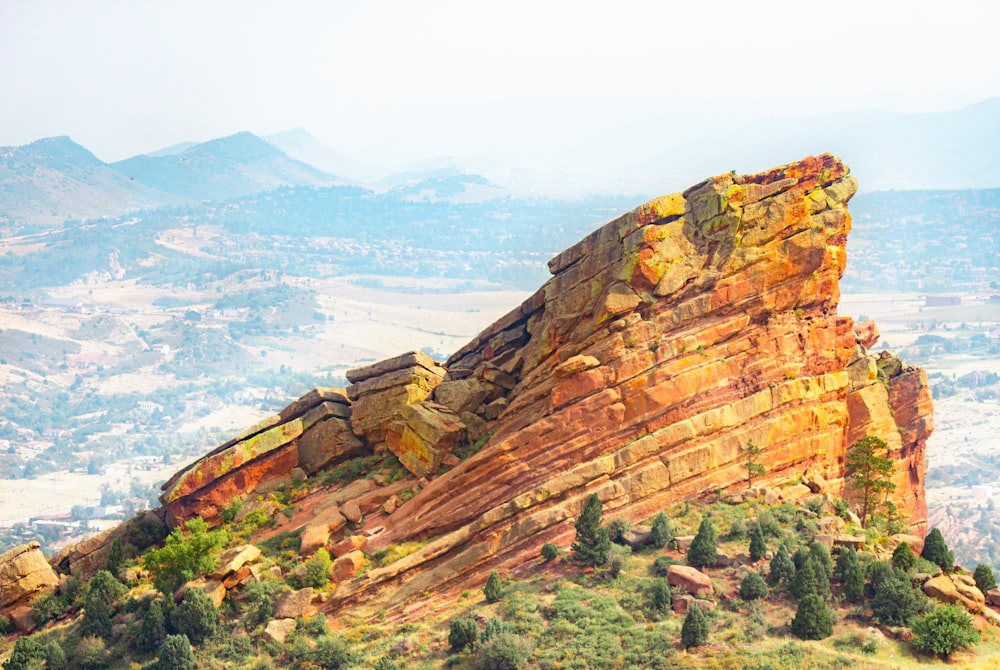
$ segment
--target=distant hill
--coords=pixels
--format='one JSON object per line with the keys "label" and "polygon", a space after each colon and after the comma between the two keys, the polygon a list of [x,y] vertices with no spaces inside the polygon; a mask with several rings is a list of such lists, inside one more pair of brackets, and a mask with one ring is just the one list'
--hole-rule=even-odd
{"label": "distant hill", "polygon": [[264,140],[292,158],[348,180],[364,183],[374,182],[389,173],[388,169],[347,156],[323,144],[302,127],[272,135],[264,136]]}
{"label": "distant hill", "polygon": [[101,161],[86,149],[65,136],[42,139],[20,147],[0,147],[0,228],[13,232],[25,226],[55,226],[68,218],[85,218],[117,215],[131,210],[162,205],[179,199],[130,179]]}
{"label": "distant hill", "polygon": [[339,182],[338,178],[288,156],[264,140],[248,132],[240,133],[198,144],[177,153],[158,152],[134,157],[112,164],[115,169],[153,188],[197,200],[221,200],[248,195],[284,186],[326,186]]}

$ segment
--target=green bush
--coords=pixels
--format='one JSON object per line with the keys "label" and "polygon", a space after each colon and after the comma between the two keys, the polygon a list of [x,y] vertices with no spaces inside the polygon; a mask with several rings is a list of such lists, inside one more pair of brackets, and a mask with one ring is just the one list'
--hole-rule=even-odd
{"label": "green bush", "polygon": [[708,615],[700,606],[692,604],[689,609],[682,624],[681,633],[681,643],[684,649],[689,649],[707,644],[710,630]]}
{"label": "green bush", "polygon": [[482,639],[484,642],[500,634],[512,632],[511,627],[502,619],[494,617],[487,621],[482,635]]}
{"label": "green bush", "polygon": [[509,633],[501,633],[488,640],[478,651],[476,667],[482,670],[517,670],[524,666],[534,650],[534,645],[529,639]]}
{"label": "green bush", "polygon": [[695,567],[704,567],[713,566],[717,559],[716,533],[710,517],[706,516],[702,519],[699,529],[688,550],[687,559],[688,564]]}
{"label": "green bush", "polygon": [[14,626],[11,622],[9,618],[5,616],[0,616],[0,635],[7,635],[14,631]]}
{"label": "green bush", "polygon": [[484,597],[488,603],[494,603],[498,602],[502,599],[503,585],[502,581],[497,571],[492,570],[483,588]]}
{"label": "green bush", "polygon": [[[93,636],[85,636],[79,642],[76,647],[75,658],[76,662],[80,668],[87,669],[105,668],[109,662],[109,658],[105,643],[102,638]],[[179,666],[168,666],[173,670]]]}
{"label": "green bush", "polygon": [[195,670],[196,666],[190,643],[186,635],[168,635],[160,648],[158,655],[159,659],[155,666],[156,670]]}
{"label": "green bush", "polygon": [[954,556],[947,546],[940,531],[935,526],[926,536],[924,545],[920,556],[939,566],[944,572],[949,573],[953,571],[954,565]]}
{"label": "green bush", "polygon": [[4,670],[29,670],[38,667],[37,661],[42,660],[45,655],[45,651],[42,645],[32,637],[26,636],[22,636],[16,641],[10,656],[3,666]]}
{"label": "green bush", "polygon": [[309,560],[305,562],[306,572],[303,581],[303,586],[319,589],[323,589],[329,584],[330,578],[330,569],[332,565],[332,560],[328,552],[325,547],[320,547]]}
{"label": "green bush", "polygon": [[219,611],[209,597],[198,587],[187,588],[182,602],[171,612],[170,619],[171,627],[175,633],[186,636],[192,644],[197,645],[215,633],[219,625]]}
{"label": "green bush", "polygon": [[741,599],[745,601],[751,601],[768,597],[768,588],[763,578],[757,572],[750,572],[741,582],[739,591]]}
{"label": "green bush", "polygon": [[308,656],[308,661],[325,670],[338,670],[352,666],[357,662],[357,657],[350,649],[346,642],[340,636],[324,635],[317,639],[315,647]]}
{"label": "green bush", "polygon": [[892,553],[891,562],[894,568],[901,570],[906,572],[913,568],[916,562],[916,556],[906,542],[901,542]]}
{"label": "green bush", "polygon": [[633,529],[633,525],[627,519],[619,517],[611,520],[607,526],[610,539],[614,542],[619,544],[624,543],[624,535]]}
{"label": "green bush", "polygon": [[653,562],[650,569],[653,574],[657,576],[663,577],[667,576],[670,564],[671,566],[679,563],[675,560],[668,556],[658,556]]}
{"label": "green bush", "polygon": [[209,572],[218,566],[218,552],[227,540],[226,532],[219,530],[209,532],[207,523],[199,516],[186,523],[187,536],[179,525],[171,532],[162,548],[148,551],[144,558],[145,567],[154,575],[154,585],[160,592],[169,597],[184,583]]}
{"label": "green bush", "polygon": [[43,657],[45,661],[45,666],[46,670],[64,670],[67,666],[67,660],[66,655],[62,647],[56,641],[51,641],[43,647]]}
{"label": "green bush", "polygon": [[793,634],[802,639],[809,640],[819,640],[830,636],[833,631],[833,616],[821,598],[814,593],[809,593],[800,598],[792,624],[791,629]]}
{"label": "green bush", "polygon": [[541,548],[541,555],[545,561],[551,561],[559,556],[559,549],[557,545],[547,541]]}
{"label": "green bush", "polygon": [[66,599],[53,593],[48,593],[40,596],[31,603],[32,613],[32,618],[37,625],[41,626],[55,618],[64,612],[68,605]]}
{"label": "green bush", "polygon": [[917,614],[924,604],[925,598],[914,589],[906,575],[897,569],[892,576],[881,580],[875,588],[875,593],[871,603],[873,618],[882,623],[893,626],[906,625],[910,618]]}
{"label": "green bush", "polygon": [[81,633],[84,637],[95,637],[103,639],[110,638],[112,631],[112,612],[109,606],[101,596],[98,590],[92,589],[89,593],[85,603],[83,617],[80,629]]}
{"label": "green bush", "polygon": [[941,605],[910,621],[913,635],[912,644],[919,650],[947,658],[954,652],[974,645],[979,639],[979,634],[973,626],[970,614],[960,607],[953,605]]}
{"label": "green bush", "polygon": [[667,546],[673,539],[673,533],[668,519],[665,513],[661,512],[655,516],[652,524],[650,538],[650,542],[654,548],[662,548]]}
{"label": "green bush", "polygon": [[669,611],[672,606],[672,593],[669,584],[666,579],[659,578],[654,580],[650,589],[650,600],[651,608],[657,612],[664,612]]}
{"label": "green bush", "polygon": [[977,588],[985,594],[989,590],[997,588],[994,574],[991,568],[984,564],[978,564],[974,573],[974,578]]}
{"label": "green bush", "polygon": [[450,647],[453,651],[460,652],[468,648],[474,648],[479,638],[479,631],[476,622],[470,618],[455,618],[450,621],[449,628],[448,642]]}

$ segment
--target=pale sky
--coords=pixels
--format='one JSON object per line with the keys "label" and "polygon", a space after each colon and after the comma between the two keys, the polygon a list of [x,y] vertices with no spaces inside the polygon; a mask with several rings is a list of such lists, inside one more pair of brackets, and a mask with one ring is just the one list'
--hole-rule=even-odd
{"label": "pale sky", "polygon": [[1000,95],[1000,51],[997,46],[1000,4],[994,0],[840,0],[836,2],[697,0],[626,1],[385,2],[164,0],[0,0],[0,145],[18,145],[52,135],[68,135],[108,162],[184,141],[201,141],[245,130],[263,135],[303,126],[327,145],[360,159],[387,166],[444,156],[471,156],[525,164],[557,156],[578,156],[591,150],[627,152],[653,135],[695,132],[707,123],[725,126],[768,115],[808,116],[866,107],[898,111],[941,111]]}

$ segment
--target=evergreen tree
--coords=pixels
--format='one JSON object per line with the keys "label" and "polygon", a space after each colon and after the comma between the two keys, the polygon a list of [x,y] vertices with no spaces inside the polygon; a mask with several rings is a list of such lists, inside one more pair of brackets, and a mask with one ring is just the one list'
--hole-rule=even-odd
{"label": "evergreen tree", "polygon": [[651,530],[650,541],[653,546],[657,548],[663,548],[672,541],[673,536],[669,521],[665,513],[661,512],[655,516]]}
{"label": "evergreen tree", "polygon": [[871,603],[873,618],[882,623],[894,626],[906,625],[910,618],[917,614],[924,602],[924,598],[915,591],[906,575],[900,571],[894,570],[892,575],[882,580],[875,589],[875,593]]}
{"label": "evergreen tree", "polygon": [[108,554],[106,564],[106,570],[117,579],[122,570],[126,561],[125,547],[123,543],[121,537],[117,537],[113,541]]}
{"label": "evergreen tree", "polygon": [[802,639],[809,640],[819,640],[830,636],[833,631],[833,615],[827,608],[823,600],[818,595],[811,593],[802,597],[798,603],[795,617],[792,623],[791,629],[793,634]]}
{"label": "evergreen tree", "polygon": [[140,651],[151,653],[157,649],[164,641],[166,637],[166,620],[161,601],[155,599],[150,602],[142,619],[139,631],[136,637],[136,645]]}
{"label": "evergreen tree", "polygon": [[741,582],[739,591],[741,599],[745,601],[751,601],[768,597],[768,588],[763,578],[757,572],[750,572]]}
{"label": "evergreen tree", "polygon": [[577,560],[585,565],[597,566],[604,565],[611,547],[611,541],[607,528],[601,526],[602,503],[595,492],[588,499],[584,509],[576,523],[576,539],[571,548]]}
{"label": "evergreen tree", "polygon": [[98,597],[108,605],[111,606],[127,592],[127,588],[109,571],[105,570],[99,570],[91,580],[89,584],[88,598],[92,596]]}
{"label": "evergreen tree", "polygon": [[[847,483],[861,496],[861,509],[860,520],[864,527],[870,517],[888,502],[888,497],[895,489],[895,485],[891,480],[895,465],[888,455],[888,446],[882,439],[875,436],[867,435],[858,441],[846,455]],[[884,452],[886,456],[879,455]]]}
{"label": "evergreen tree", "polygon": [[754,444],[753,440],[749,439],[746,446],[740,450],[744,459],[743,465],[747,471],[747,484],[748,488],[752,488],[754,478],[760,477],[764,475],[766,471],[765,466],[760,463],[760,457],[764,449]]}
{"label": "evergreen tree", "polygon": [[833,572],[833,562],[828,549],[824,544],[814,541],[809,545],[809,558],[814,562],[814,566],[817,570],[817,575],[822,574],[829,581]]}
{"label": "evergreen tree", "polygon": [[974,578],[977,588],[985,594],[989,590],[997,588],[994,574],[992,570],[989,566],[982,564],[978,564],[974,573]]}
{"label": "evergreen tree", "polygon": [[796,570],[800,570],[807,561],[809,557],[809,553],[805,547],[799,546],[792,556],[792,561]]}
{"label": "evergreen tree", "polygon": [[864,572],[860,561],[856,561],[845,567],[844,574],[844,596],[849,602],[856,603],[862,602],[864,598],[865,588]]}
{"label": "evergreen tree", "polygon": [[770,581],[773,585],[783,584],[786,585],[790,584],[795,575],[796,569],[787,551],[786,546],[781,544],[770,563],[770,571],[769,575]]}
{"label": "evergreen tree", "polygon": [[916,561],[916,557],[912,550],[906,542],[901,542],[894,550],[892,554],[891,561],[894,568],[907,572],[914,567]]}
{"label": "evergreen tree", "polygon": [[682,645],[685,649],[689,649],[707,644],[710,629],[708,617],[704,610],[699,605],[691,604],[683,622],[681,630],[681,639]]}
{"label": "evergreen tree", "polygon": [[688,564],[695,567],[702,567],[713,566],[717,559],[717,545],[715,529],[710,518],[706,516],[702,519],[699,529],[688,550],[687,557]]}
{"label": "evergreen tree", "polygon": [[790,590],[797,598],[801,599],[807,595],[818,595],[816,572],[812,561],[806,560],[800,569],[796,573],[794,578],[790,586]]}
{"label": "evergreen tree", "polygon": [[809,562],[812,566],[816,581],[816,593],[824,598],[830,597],[831,591],[831,585],[829,573],[825,568],[820,560],[810,556]]}
{"label": "evergreen tree", "polygon": [[189,642],[196,645],[214,634],[218,628],[219,622],[219,611],[211,600],[200,588],[190,587],[186,591],[182,602],[171,613],[170,620],[172,627],[178,634],[186,636]]}
{"label": "evergreen tree", "polygon": [[550,561],[558,557],[559,553],[559,549],[557,545],[547,541],[541,548],[541,555],[545,561]]}
{"label": "evergreen tree", "polygon": [[45,666],[46,670],[64,670],[67,666],[67,660],[65,652],[57,642],[53,641],[45,645],[43,651],[43,655],[45,662]]}
{"label": "evergreen tree", "polygon": [[669,610],[672,605],[672,593],[669,584],[666,579],[659,578],[653,580],[653,584],[651,590],[651,600],[653,609],[661,612]]}
{"label": "evergreen tree", "polygon": [[448,639],[449,645],[453,651],[460,652],[468,647],[474,647],[478,641],[479,637],[479,631],[476,622],[470,618],[455,618],[450,621],[449,626],[449,634]]}
{"label": "evergreen tree", "polygon": [[762,529],[759,523],[754,523],[751,528],[750,533],[749,553],[751,561],[755,562],[763,558],[767,552],[767,548]]}
{"label": "evergreen tree", "polygon": [[495,603],[501,600],[502,596],[502,581],[497,571],[493,570],[490,574],[484,586],[483,591],[485,598],[488,603]]}
{"label": "evergreen tree", "polygon": [[860,564],[856,550],[852,547],[846,547],[839,552],[834,569],[834,579],[843,584],[846,580],[846,574],[848,567],[854,564]]}
{"label": "evergreen tree", "polygon": [[947,546],[940,531],[935,527],[930,531],[926,537],[923,549],[921,553],[921,557],[939,566],[944,572],[949,573],[953,571],[954,565],[954,556]]}
{"label": "evergreen tree", "polygon": [[106,639],[111,637],[112,630],[111,611],[98,589],[91,588],[84,605],[84,613],[81,626],[81,637],[87,637],[91,636]]}
{"label": "evergreen tree", "polygon": [[191,648],[191,643],[185,635],[168,635],[159,650],[159,660],[155,666],[156,670],[196,670],[195,660]]}
{"label": "evergreen tree", "polygon": [[42,645],[32,637],[24,636],[18,638],[8,659],[3,665],[4,670],[29,670],[38,667],[38,661],[43,659],[45,655],[45,651]]}

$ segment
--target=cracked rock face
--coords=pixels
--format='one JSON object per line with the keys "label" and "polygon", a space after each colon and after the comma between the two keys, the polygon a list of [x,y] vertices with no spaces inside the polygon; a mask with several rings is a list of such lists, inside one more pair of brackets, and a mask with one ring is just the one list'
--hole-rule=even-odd
{"label": "cracked rock face", "polygon": [[25,604],[34,596],[44,591],[53,589],[60,583],[57,576],[43,555],[36,541],[10,549],[0,555],[0,607],[5,609],[20,604]]}
{"label": "cracked rock face", "polygon": [[[479,587],[492,568],[513,572],[535,560],[544,541],[569,546],[574,522],[589,494],[598,493],[608,515],[640,522],[677,501],[720,490],[737,493],[747,486],[741,450],[750,440],[763,449],[761,486],[773,487],[808,474],[821,480],[830,495],[844,496],[844,453],[868,433],[886,440],[895,463],[896,501],[916,535],[925,531],[924,447],[934,424],[926,375],[893,357],[868,355],[878,327],[836,314],[851,218],[846,207],[858,184],[838,158],[822,154],[754,175],[726,174],[703,181],[685,191],[657,198],[606,224],[550,261],[551,280],[441,365],[415,352],[348,372],[347,398],[314,392],[268,423],[223,446],[168,482],[164,499],[175,518],[214,513],[220,502],[308,463],[304,457],[332,439],[315,429],[317,406],[336,405],[321,421],[341,421],[357,442],[316,460],[332,463],[344,454],[390,449],[421,482],[419,493],[358,530],[369,534],[368,551],[413,540],[428,541],[419,551],[341,582],[325,609],[335,610],[367,602],[389,607],[447,592]],[[460,463],[452,451],[489,434],[482,450]]]}

